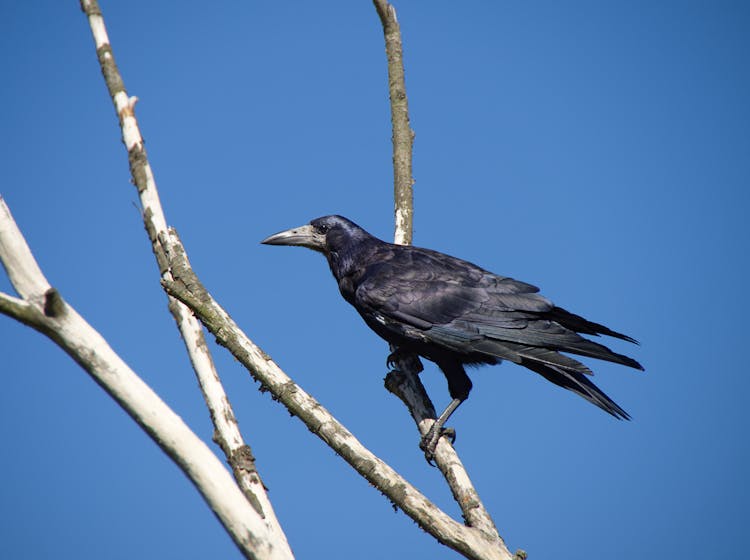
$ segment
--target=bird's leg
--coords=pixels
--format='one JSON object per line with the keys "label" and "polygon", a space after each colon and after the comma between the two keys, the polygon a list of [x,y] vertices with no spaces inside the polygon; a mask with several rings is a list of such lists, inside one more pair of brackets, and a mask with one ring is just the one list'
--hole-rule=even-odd
{"label": "bird's leg", "polygon": [[455,431],[444,429],[444,425],[455,411],[468,397],[472,387],[472,383],[460,361],[444,357],[435,361],[445,375],[448,382],[449,395],[453,398],[447,406],[420,441],[420,447],[423,451],[428,462],[432,464],[437,443],[442,435],[446,435],[450,438],[451,442],[455,441]]}
{"label": "bird's leg", "polygon": [[451,439],[452,444],[455,440],[455,431],[450,428],[442,428],[448,419],[465,399],[454,398],[436,420],[426,434],[422,438],[420,442],[420,448],[425,454],[427,461],[432,464],[437,443],[441,436],[446,435]]}

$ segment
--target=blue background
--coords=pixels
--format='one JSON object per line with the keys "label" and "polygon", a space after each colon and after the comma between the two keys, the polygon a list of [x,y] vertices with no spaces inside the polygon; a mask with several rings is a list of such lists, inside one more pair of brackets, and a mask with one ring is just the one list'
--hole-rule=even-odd
{"label": "blue background", "polygon": [[[748,519],[747,364],[747,278],[750,159],[750,14],[745,2],[400,2],[396,5],[404,36],[408,91],[415,142],[415,243],[463,257],[491,270],[539,285],[556,303],[640,339],[642,347],[612,343],[645,364],[646,373],[595,362],[596,382],[634,417],[619,423],[593,406],[512,364],[474,371],[474,393],[453,420],[460,454],[510,549],[525,548],[532,560],[742,557]],[[453,516],[460,516],[439,473],[425,463],[417,447],[418,434],[402,404],[382,388],[387,348],[341,299],[322,258],[306,250],[260,246],[259,239],[321,215],[340,212],[382,238],[392,239],[392,169],[385,58],[380,24],[370,2],[132,2],[102,3],[114,51],[130,94],[140,97],[137,112],[168,218],[180,233],[196,270],[212,293],[254,340],[365,443]],[[141,222],[115,115],[101,77],[89,30],[76,2],[3,2],[0,6],[0,147],[1,191],[51,283],[208,443],[213,429],[171,317]],[[86,374],[49,340],[5,317],[0,317],[2,389],[0,393],[0,558],[239,558],[239,553],[187,479]],[[224,350],[214,349],[221,375],[297,558],[456,558],[390,504],[257,386]],[[443,376],[430,364],[422,377],[439,407],[449,400]]]}

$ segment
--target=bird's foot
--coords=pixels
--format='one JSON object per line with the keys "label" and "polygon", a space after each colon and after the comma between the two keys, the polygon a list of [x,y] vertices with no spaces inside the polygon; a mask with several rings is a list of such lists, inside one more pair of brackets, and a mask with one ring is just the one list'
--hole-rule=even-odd
{"label": "bird's foot", "polygon": [[417,355],[410,351],[399,348],[395,348],[393,352],[388,355],[386,363],[388,367],[396,371],[400,371],[399,363],[405,363],[407,367],[416,373],[423,371],[423,366]]}
{"label": "bird's foot", "polygon": [[429,431],[422,438],[419,445],[420,449],[424,452],[426,460],[430,465],[434,466],[434,459],[436,447],[441,436],[447,436],[452,445],[455,441],[456,437],[456,431],[452,428],[445,428],[435,429],[436,422]]}

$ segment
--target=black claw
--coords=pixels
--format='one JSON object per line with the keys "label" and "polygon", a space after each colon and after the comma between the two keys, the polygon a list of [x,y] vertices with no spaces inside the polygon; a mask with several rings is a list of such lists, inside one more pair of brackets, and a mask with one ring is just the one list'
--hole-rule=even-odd
{"label": "black claw", "polygon": [[435,446],[436,444],[430,447],[423,439],[420,443],[420,448],[424,453],[425,458],[429,465],[436,466],[434,462],[434,458]]}
{"label": "black claw", "polygon": [[386,361],[387,367],[394,369],[392,370],[401,371],[397,362],[405,362],[405,367],[406,367],[412,370],[416,373],[423,371],[423,366],[417,355],[405,350],[397,348],[389,354]]}
{"label": "black claw", "polygon": [[396,370],[397,369],[397,365],[396,363],[397,357],[395,356],[396,352],[392,352],[394,353],[389,354],[387,358],[386,363],[387,367],[390,369]]}
{"label": "black claw", "polygon": [[441,436],[442,435],[443,435],[449,438],[451,444],[454,444],[456,440],[456,432],[454,428],[443,428]]}
{"label": "black claw", "polygon": [[419,446],[424,453],[427,461],[431,466],[435,466],[434,463],[435,451],[440,437],[445,436],[449,439],[451,444],[455,443],[456,435],[455,429],[451,428],[442,428],[438,431],[431,428],[421,439]]}
{"label": "black claw", "polygon": [[409,353],[403,351],[397,348],[388,355],[386,363],[388,368],[398,369],[398,362],[404,359]]}
{"label": "black claw", "polygon": [[398,369],[397,363],[401,357],[401,351],[397,348],[387,356],[386,363],[387,367],[394,369]]}

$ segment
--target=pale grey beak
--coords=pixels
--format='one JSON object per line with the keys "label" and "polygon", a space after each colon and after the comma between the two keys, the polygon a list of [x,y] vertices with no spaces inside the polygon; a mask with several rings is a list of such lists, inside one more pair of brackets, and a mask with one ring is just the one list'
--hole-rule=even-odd
{"label": "pale grey beak", "polygon": [[283,231],[270,236],[262,241],[261,244],[276,245],[301,246],[318,251],[324,251],[326,244],[326,236],[316,231],[311,225],[307,224],[302,226]]}

